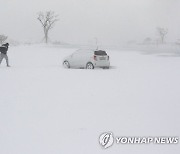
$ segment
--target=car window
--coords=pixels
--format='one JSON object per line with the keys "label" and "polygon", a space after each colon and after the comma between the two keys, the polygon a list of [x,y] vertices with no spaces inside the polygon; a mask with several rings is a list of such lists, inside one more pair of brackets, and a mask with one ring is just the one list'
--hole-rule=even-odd
{"label": "car window", "polygon": [[106,52],[102,50],[97,50],[99,51],[94,51],[94,54],[97,55],[107,55],[107,53]]}

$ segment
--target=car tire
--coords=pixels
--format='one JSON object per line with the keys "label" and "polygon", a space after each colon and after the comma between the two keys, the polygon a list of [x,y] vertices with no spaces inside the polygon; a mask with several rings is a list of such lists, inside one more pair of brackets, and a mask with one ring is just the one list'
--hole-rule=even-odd
{"label": "car tire", "polygon": [[70,65],[68,61],[64,61],[63,64],[64,68],[70,68]]}
{"label": "car tire", "polygon": [[89,61],[86,65],[86,69],[94,69],[94,65],[90,62]]}

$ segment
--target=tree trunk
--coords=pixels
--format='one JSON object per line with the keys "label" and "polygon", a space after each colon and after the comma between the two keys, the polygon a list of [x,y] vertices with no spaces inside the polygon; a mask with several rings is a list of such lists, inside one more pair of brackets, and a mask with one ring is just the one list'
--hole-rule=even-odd
{"label": "tree trunk", "polygon": [[48,41],[48,30],[46,29],[44,29],[45,38],[45,42],[47,45]]}

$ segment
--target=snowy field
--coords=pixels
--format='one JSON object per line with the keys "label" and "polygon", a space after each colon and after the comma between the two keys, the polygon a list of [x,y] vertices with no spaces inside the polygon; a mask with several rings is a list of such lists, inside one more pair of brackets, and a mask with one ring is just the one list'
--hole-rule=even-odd
{"label": "snowy field", "polygon": [[111,131],[118,136],[180,136],[180,57],[168,53],[148,54],[136,51],[122,51],[114,50],[108,51],[110,57],[112,68],[108,70],[98,69],[93,70],[79,69],[64,69],[61,64],[63,58],[73,52],[76,49],[47,46],[18,46],[9,48],[9,58],[11,67],[7,68],[4,61],[0,68],[0,154],[120,154],[180,154],[180,144],[174,145],[116,145],[106,150],[102,149],[98,142],[99,135],[104,132]]}

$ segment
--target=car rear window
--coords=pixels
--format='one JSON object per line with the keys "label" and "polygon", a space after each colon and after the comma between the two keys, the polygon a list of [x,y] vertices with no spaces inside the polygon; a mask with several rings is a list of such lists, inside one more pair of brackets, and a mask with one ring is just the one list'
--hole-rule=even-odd
{"label": "car rear window", "polygon": [[104,51],[100,50],[96,51],[93,53],[96,55],[106,55],[108,54]]}

